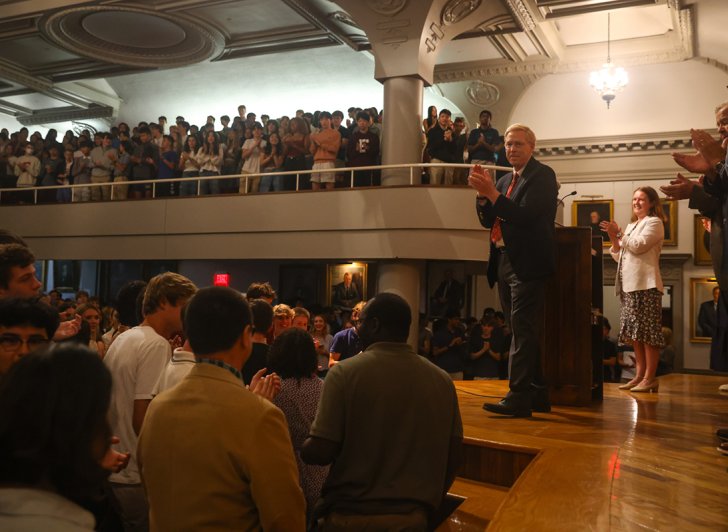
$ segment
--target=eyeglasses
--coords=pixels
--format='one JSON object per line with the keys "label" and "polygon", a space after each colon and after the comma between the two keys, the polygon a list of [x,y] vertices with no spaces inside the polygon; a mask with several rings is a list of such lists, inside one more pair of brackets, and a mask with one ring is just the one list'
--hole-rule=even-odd
{"label": "eyeglasses", "polygon": [[30,352],[45,346],[50,342],[47,338],[37,335],[24,339],[17,335],[11,334],[0,335],[0,350],[1,350],[7,353],[11,353],[18,352],[24,344],[25,344]]}

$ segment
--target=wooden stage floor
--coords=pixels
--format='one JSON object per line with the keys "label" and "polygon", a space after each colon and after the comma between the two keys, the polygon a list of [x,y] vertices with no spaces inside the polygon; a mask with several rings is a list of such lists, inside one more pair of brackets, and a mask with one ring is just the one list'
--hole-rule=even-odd
{"label": "wooden stage floor", "polygon": [[[728,382],[726,377],[671,375],[660,378],[660,391],[656,394],[634,394],[618,390],[615,383],[605,385],[604,402],[592,407],[554,407],[550,414],[535,413],[532,419],[505,418],[484,411],[481,404],[499,400],[507,391],[506,381],[456,381],[466,439],[466,460],[471,479],[458,478],[451,492],[468,498],[438,530],[461,530],[518,531],[522,530],[585,531],[657,530],[674,531],[728,531],[728,457],[717,452],[716,428],[728,426],[728,396],[718,393],[718,385]],[[497,468],[510,470],[514,479],[507,481],[486,478]],[[520,468],[509,458],[519,453],[527,458]],[[475,458],[472,449],[484,448],[488,458]],[[479,467],[483,474],[473,473]]]}

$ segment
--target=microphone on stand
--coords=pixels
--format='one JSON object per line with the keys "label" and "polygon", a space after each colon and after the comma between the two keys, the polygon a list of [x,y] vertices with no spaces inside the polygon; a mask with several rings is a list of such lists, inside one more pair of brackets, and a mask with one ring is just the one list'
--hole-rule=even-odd
{"label": "microphone on stand", "polygon": [[568,197],[573,196],[577,194],[577,192],[578,191],[574,190],[569,193],[565,195],[561,198],[558,200],[557,205],[563,205],[564,199]]}

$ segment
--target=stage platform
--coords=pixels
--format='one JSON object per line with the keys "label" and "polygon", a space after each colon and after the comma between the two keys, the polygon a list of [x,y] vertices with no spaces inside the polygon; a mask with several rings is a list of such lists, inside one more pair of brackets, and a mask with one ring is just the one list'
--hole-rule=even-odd
{"label": "stage platform", "polygon": [[618,390],[616,384],[605,384],[603,403],[590,407],[554,407],[550,414],[535,413],[531,419],[505,418],[483,411],[482,403],[497,401],[507,392],[507,381],[456,381],[466,440],[463,467],[450,493],[464,497],[466,501],[437,529],[441,531],[588,531],[654,530],[667,531],[728,531],[728,457],[717,452],[716,428],[728,426],[728,395],[718,393],[718,385],[728,382],[726,377],[687,375],[669,375],[661,378],[659,394],[634,394]]}

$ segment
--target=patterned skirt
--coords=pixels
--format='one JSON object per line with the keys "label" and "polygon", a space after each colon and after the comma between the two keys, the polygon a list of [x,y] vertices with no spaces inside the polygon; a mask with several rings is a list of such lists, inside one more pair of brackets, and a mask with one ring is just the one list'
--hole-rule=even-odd
{"label": "patterned skirt", "polygon": [[631,344],[636,341],[657,347],[664,347],[664,340],[661,329],[662,307],[661,308],[662,295],[655,287],[651,289],[622,293],[621,298],[622,307],[621,312],[621,323],[618,341],[627,344]]}

